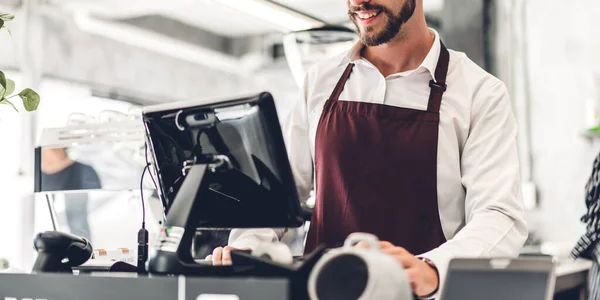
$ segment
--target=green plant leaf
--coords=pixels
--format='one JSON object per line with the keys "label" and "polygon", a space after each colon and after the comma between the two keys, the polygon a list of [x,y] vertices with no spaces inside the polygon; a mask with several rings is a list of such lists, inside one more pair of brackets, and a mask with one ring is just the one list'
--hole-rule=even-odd
{"label": "green plant leaf", "polygon": [[5,75],[1,70],[0,72],[0,86],[4,89],[6,89],[6,84],[7,86]]}
{"label": "green plant leaf", "polygon": [[14,19],[14,15],[7,13],[0,13],[0,20],[5,21],[10,21]]}
{"label": "green plant leaf", "polygon": [[5,27],[4,24],[4,20],[1,20],[0,18],[0,29]]}
{"label": "green plant leaf", "polygon": [[3,96],[8,96],[12,94],[15,90],[15,83],[14,81],[10,79],[6,79],[6,88],[5,95]]}
{"label": "green plant leaf", "polygon": [[15,88],[15,83],[14,81],[10,79],[6,79],[6,88],[2,87],[0,87],[0,98],[3,98],[10,95],[14,92]]}
{"label": "green plant leaf", "polygon": [[13,103],[8,100],[4,98],[3,97],[0,101],[0,104],[4,104],[12,106],[14,110],[18,112],[18,110],[14,105]]}
{"label": "green plant leaf", "polygon": [[10,37],[12,37],[12,33],[10,29],[11,28],[9,28],[4,25],[5,26],[1,26],[0,29],[6,28],[7,31]]}
{"label": "green plant leaf", "polygon": [[30,111],[35,111],[38,107],[40,101],[40,97],[36,92],[29,88],[26,88],[17,95],[22,99],[25,110]]}

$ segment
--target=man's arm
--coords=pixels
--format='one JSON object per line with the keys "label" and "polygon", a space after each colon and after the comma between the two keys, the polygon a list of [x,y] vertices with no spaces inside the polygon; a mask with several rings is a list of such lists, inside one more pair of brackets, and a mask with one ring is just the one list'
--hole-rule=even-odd
{"label": "man's arm", "polygon": [[516,136],[517,132],[517,125],[512,112],[507,89],[503,83],[498,82],[482,97],[473,102],[470,132],[463,150],[461,160],[462,183],[466,191],[465,208],[466,225],[453,238],[434,250],[421,255],[434,263],[439,273],[439,283],[443,284],[449,261],[454,257],[484,257],[497,256],[510,257],[517,256],[528,234],[525,219],[521,188]]}
{"label": "man's arm", "polygon": [[[305,201],[309,196],[310,191],[312,187],[313,173],[313,166],[308,133],[307,94],[306,87],[307,89],[308,74],[305,78],[304,87],[302,90],[302,97],[295,102],[291,112],[285,120],[282,129],[284,139],[297,190],[301,201]],[[261,242],[275,241],[280,240],[286,230],[284,229],[275,229],[266,228],[262,229],[235,229],[230,232],[229,245],[235,248],[252,248]]]}

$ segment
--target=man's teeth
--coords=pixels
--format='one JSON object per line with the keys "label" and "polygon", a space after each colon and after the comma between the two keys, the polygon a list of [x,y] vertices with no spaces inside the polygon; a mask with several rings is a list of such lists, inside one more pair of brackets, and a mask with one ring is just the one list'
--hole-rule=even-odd
{"label": "man's teeth", "polygon": [[380,12],[374,12],[372,13],[367,13],[369,14],[361,13],[357,13],[359,17],[359,18],[364,19],[368,19],[377,15]]}

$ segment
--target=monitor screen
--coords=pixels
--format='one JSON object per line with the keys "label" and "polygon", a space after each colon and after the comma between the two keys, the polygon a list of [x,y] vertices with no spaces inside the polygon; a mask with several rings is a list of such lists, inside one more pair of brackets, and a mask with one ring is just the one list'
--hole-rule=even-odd
{"label": "monitor screen", "polygon": [[451,263],[449,269],[445,282],[442,300],[473,300],[477,299],[496,300],[504,300],[508,299],[521,300],[546,300],[550,293],[553,270],[552,262],[539,260],[522,260],[516,259],[511,262],[511,265],[505,268],[495,268],[489,265],[485,266],[481,263],[486,263],[486,260],[475,261],[464,260]]}
{"label": "monitor screen", "polygon": [[159,106],[149,107],[144,110],[143,117],[154,167],[157,171],[158,189],[167,213],[172,204],[191,165],[209,163],[216,156],[226,159],[217,170],[208,174],[210,182],[207,193],[200,193],[194,201],[198,201],[198,228],[296,227],[302,225],[299,202],[273,99],[269,92],[235,99],[167,104]]}

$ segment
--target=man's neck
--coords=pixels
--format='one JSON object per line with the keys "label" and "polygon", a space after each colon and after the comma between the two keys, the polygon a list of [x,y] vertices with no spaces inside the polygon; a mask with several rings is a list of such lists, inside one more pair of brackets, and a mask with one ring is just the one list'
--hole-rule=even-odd
{"label": "man's neck", "polygon": [[363,50],[362,56],[376,66],[384,77],[397,73],[412,70],[418,68],[429,52],[434,42],[435,38],[434,34],[428,29],[425,23],[418,26],[408,27],[404,28],[396,37],[389,42],[378,46],[366,47]]}
{"label": "man's neck", "polygon": [[54,174],[59,172],[65,169],[74,163],[74,161],[70,159],[64,159],[64,160],[42,163],[41,167],[42,171],[43,172],[47,174]]}

